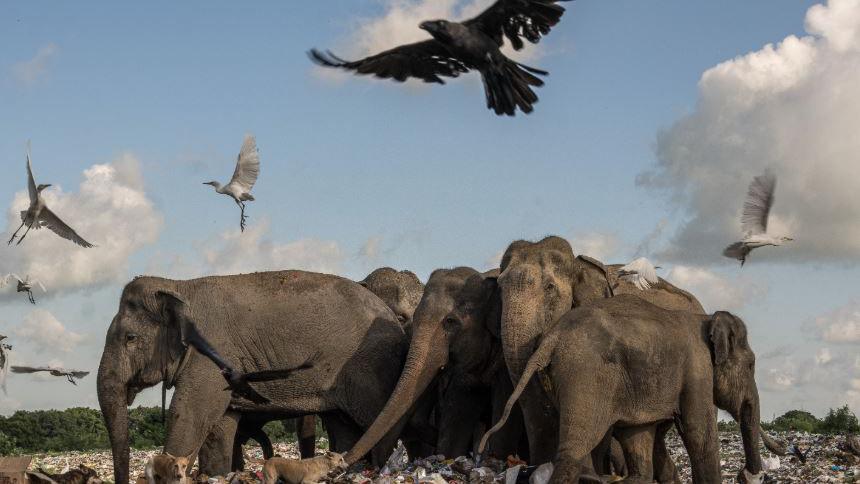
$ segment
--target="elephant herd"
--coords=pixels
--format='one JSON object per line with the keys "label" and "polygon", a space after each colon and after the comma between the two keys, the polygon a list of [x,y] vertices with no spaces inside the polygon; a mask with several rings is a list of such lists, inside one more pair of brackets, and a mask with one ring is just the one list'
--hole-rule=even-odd
{"label": "elephant herd", "polygon": [[[334,451],[345,452],[348,464],[366,457],[379,466],[401,439],[413,457],[438,454],[454,457],[474,452],[502,457],[515,453],[532,463],[554,462],[553,483],[577,482],[615,471],[633,482],[676,482],[678,478],[662,437],[674,425],[689,452],[694,482],[721,482],[715,408],[727,410],[741,425],[746,462],[738,477],[752,482],[762,473],[758,440],[777,453],[780,446],[761,431],[752,352],[743,321],[726,311],[707,315],[695,297],[663,280],[645,291],[617,276],[618,267],[575,254],[567,240],[552,236],[536,242],[515,241],[506,249],[498,269],[482,273],[467,267],[435,270],[424,286],[412,272],[381,268],[359,283],[338,276],[292,270],[203,278],[185,281],[139,276],[124,288],[117,313],[108,329],[96,388],[112,446],[116,484],[129,483],[128,407],[140,391],[158,384],[175,389],[168,412],[165,453],[198,458],[201,472],[220,476],[241,465],[240,445],[250,438],[266,443],[262,425],[273,419],[298,418],[304,456],[313,452],[313,415],[322,419]],[[232,394],[215,364],[185,344],[184,335],[191,324],[224,356],[244,372],[307,367],[277,381],[253,383],[270,402],[261,405]]]}

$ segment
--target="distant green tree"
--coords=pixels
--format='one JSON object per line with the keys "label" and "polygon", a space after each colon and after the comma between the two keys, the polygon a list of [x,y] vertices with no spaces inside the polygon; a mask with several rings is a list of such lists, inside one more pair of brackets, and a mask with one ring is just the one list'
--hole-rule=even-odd
{"label": "distant green tree", "polygon": [[0,455],[4,456],[8,455],[12,455],[18,453],[13,439],[4,433],[0,432]]}
{"label": "distant green tree", "polygon": [[717,423],[719,431],[724,432],[729,431],[736,432],[740,429],[739,425],[736,421],[732,420],[719,420]]}
{"label": "distant green tree", "polygon": [[781,431],[788,431],[793,430],[814,433],[818,431],[821,421],[809,412],[801,410],[791,410],[773,420],[770,424],[765,426],[768,430]]}
{"label": "distant green tree", "polygon": [[860,424],[857,417],[853,414],[847,405],[845,405],[837,409],[830,409],[828,413],[821,422],[820,428],[820,432],[834,434],[845,433],[849,432],[854,433],[860,432]]}

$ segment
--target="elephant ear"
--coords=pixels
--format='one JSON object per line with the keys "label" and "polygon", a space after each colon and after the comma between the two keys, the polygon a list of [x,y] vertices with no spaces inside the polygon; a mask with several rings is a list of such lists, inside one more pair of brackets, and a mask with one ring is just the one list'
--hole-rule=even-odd
{"label": "elephant ear", "polygon": [[185,341],[186,332],[185,328],[191,319],[188,306],[184,298],[174,291],[166,289],[157,290],[155,294],[160,306],[163,324],[172,330],[178,331],[182,341]]}
{"label": "elephant ear", "polygon": [[723,311],[719,311],[713,314],[710,325],[710,338],[713,354],[713,361],[715,365],[723,365],[728,359],[729,355],[732,351],[735,337],[734,333],[735,319],[730,313]]}
{"label": "elephant ear", "polygon": [[487,307],[485,315],[485,325],[488,331],[497,339],[501,339],[501,324],[502,304],[501,293],[498,284],[498,275],[494,275],[485,277],[483,283],[483,289],[488,296],[486,301]]}
{"label": "elephant ear", "polygon": [[[610,279],[610,274],[608,268],[599,260],[583,255],[576,256],[576,267],[573,279],[574,305],[579,305],[588,303],[596,295],[602,298],[614,297],[614,291]],[[588,277],[586,271],[592,271],[599,275],[597,279]]]}

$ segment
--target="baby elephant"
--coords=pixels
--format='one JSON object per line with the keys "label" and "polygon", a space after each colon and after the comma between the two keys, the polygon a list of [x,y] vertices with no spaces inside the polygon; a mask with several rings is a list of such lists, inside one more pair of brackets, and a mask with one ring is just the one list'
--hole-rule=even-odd
{"label": "baby elephant", "polygon": [[503,425],[511,408],[534,375],[551,397],[559,411],[559,442],[551,484],[577,482],[587,457],[611,427],[621,442],[629,465],[636,463],[630,471],[632,482],[652,482],[652,453],[656,424],[674,420],[690,457],[693,483],[721,483],[715,404],[730,411],[741,424],[747,461],[743,474],[750,478],[762,472],[758,451],[759,431],[759,400],[754,378],[754,355],[748,344],[746,327],[740,319],[726,312],[717,312],[713,316],[663,310],[634,296],[621,295],[570,311],[546,332],[527,364],[498,424],[484,436],[478,451],[482,451],[488,436]]}
{"label": "baby elephant", "polygon": [[145,466],[144,473],[148,484],[180,484],[186,481],[187,468],[190,466],[189,457],[175,457],[169,454],[159,454],[151,457],[147,462]]}
{"label": "baby elephant", "polygon": [[346,469],[347,465],[342,454],[333,452],[326,452],[325,454],[311,458],[299,460],[274,457],[266,461],[262,470],[264,484],[275,484],[280,477],[286,484],[316,484],[325,478],[334,469]]}

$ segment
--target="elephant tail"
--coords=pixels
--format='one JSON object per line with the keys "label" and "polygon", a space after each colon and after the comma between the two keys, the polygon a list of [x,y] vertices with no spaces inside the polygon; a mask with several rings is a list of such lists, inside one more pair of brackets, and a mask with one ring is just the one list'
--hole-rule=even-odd
{"label": "elephant tail", "polygon": [[537,349],[529,359],[516,386],[506,404],[502,415],[497,423],[483,435],[478,448],[478,455],[482,455],[490,437],[504,426],[511,413],[513,407],[536,372],[541,369],[547,367],[550,361],[558,339],[557,334],[548,334],[543,339]]}
{"label": "elephant tail", "polygon": [[761,439],[766,448],[772,453],[781,456],[785,456],[787,452],[787,448],[785,444],[776,440],[768,435],[763,428],[760,428],[760,433]]}

